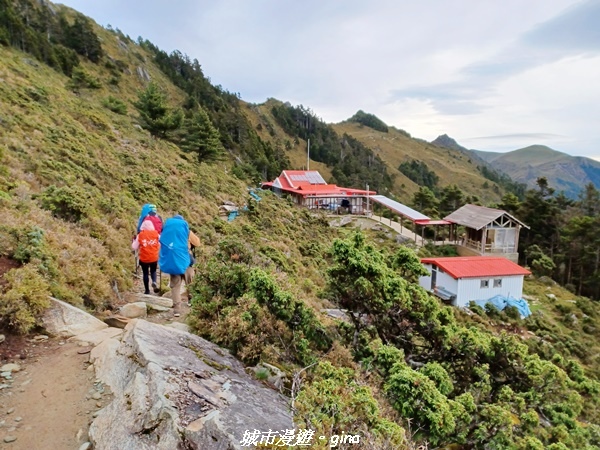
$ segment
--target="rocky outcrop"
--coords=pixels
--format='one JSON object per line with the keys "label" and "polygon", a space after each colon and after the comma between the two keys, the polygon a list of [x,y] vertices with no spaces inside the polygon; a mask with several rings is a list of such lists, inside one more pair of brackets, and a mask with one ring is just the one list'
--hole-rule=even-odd
{"label": "rocky outcrop", "polygon": [[108,325],[76,307],[57,299],[50,297],[51,305],[44,313],[42,320],[43,325],[49,334],[64,337],[69,337],[100,330],[108,327]]}
{"label": "rocky outcrop", "polygon": [[138,66],[136,70],[137,73],[139,78],[142,80],[147,82],[151,80],[151,77],[149,73],[146,69],[145,67],[139,66]]}
{"label": "rocky outcrop", "polygon": [[95,365],[97,377],[110,387],[115,399],[100,412],[90,427],[89,436],[95,448],[104,450],[175,449],[215,450],[242,449],[240,442],[246,430],[282,430],[294,428],[287,400],[277,392],[266,387],[246,373],[241,363],[219,347],[195,335],[138,319],[130,322],[126,327],[122,340],[108,339],[92,350],[91,359]]}

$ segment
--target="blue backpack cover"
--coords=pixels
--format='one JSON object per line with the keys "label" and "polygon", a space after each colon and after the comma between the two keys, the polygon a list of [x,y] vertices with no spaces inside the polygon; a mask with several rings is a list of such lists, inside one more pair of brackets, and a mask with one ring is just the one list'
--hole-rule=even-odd
{"label": "blue backpack cover", "polygon": [[160,238],[159,266],[161,271],[171,275],[183,275],[191,263],[188,247],[189,231],[188,223],[184,220],[182,216],[178,215],[166,220]]}

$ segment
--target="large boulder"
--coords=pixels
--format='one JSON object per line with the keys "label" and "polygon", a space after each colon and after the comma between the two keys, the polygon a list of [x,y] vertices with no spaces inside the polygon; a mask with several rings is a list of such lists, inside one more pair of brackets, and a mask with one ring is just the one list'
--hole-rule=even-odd
{"label": "large boulder", "polygon": [[138,319],[127,324],[122,340],[108,339],[92,350],[91,357],[96,369],[96,376],[113,390],[113,401],[98,413],[89,430],[90,439],[95,448],[104,450],[175,449],[216,450],[241,449],[245,431],[289,430],[294,427],[287,399],[248,375],[239,361],[217,346],[199,337],[186,332]]}
{"label": "large boulder", "polygon": [[84,311],[76,307],[50,296],[51,305],[44,313],[42,317],[42,324],[49,334],[64,337],[70,337],[85,333],[101,330],[108,327],[108,325]]}

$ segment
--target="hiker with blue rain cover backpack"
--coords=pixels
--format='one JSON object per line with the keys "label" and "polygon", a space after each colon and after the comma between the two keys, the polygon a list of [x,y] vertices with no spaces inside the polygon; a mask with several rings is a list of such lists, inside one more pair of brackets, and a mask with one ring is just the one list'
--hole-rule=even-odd
{"label": "hiker with blue rain cover backpack", "polygon": [[188,224],[181,215],[175,215],[174,217],[167,219],[164,224],[160,238],[160,245],[159,264],[161,271],[170,275],[170,279],[171,297],[173,301],[174,312],[178,315],[181,304],[181,284],[184,280],[188,290],[194,276],[194,271],[193,267],[194,259],[191,252],[191,248],[200,245],[200,240],[194,233],[189,230]]}
{"label": "hiker with blue rain cover backpack", "polygon": [[162,232],[163,222],[162,218],[157,214],[157,209],[156,205],[149,203],[143,205],[140,216],[138,220],[137,233],[141,232],[141,227],[142,223],[146,220],[150,220],[153,224],[155,229],[159,234]]}

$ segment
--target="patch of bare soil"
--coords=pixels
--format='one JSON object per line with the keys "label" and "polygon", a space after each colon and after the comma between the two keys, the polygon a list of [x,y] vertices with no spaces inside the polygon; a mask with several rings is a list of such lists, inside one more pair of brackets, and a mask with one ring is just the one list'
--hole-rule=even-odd
{"label": "patch of bare soil", "polygon": [[[0,344],[0,348],[6,344],[13,354],[10,360],[4,360],[2,364],[15,363],[20,366],[20,370],[0,379],[0,385],[5,386],[0,392],[0,448],[5,449],[40,450],[77,449],[87,441],[87,431],[93,414],[107,403],[107,394],[102,395],[98,390],[99,386],[95,382],[94,372],[88,370],[89,353],[83,353],[88,349],[60,339],[50,339],[45,341],[23,340],[19,343],[7,335],[7,341]],[[20,359],[20,355],[27,355],[25,360]]]}

